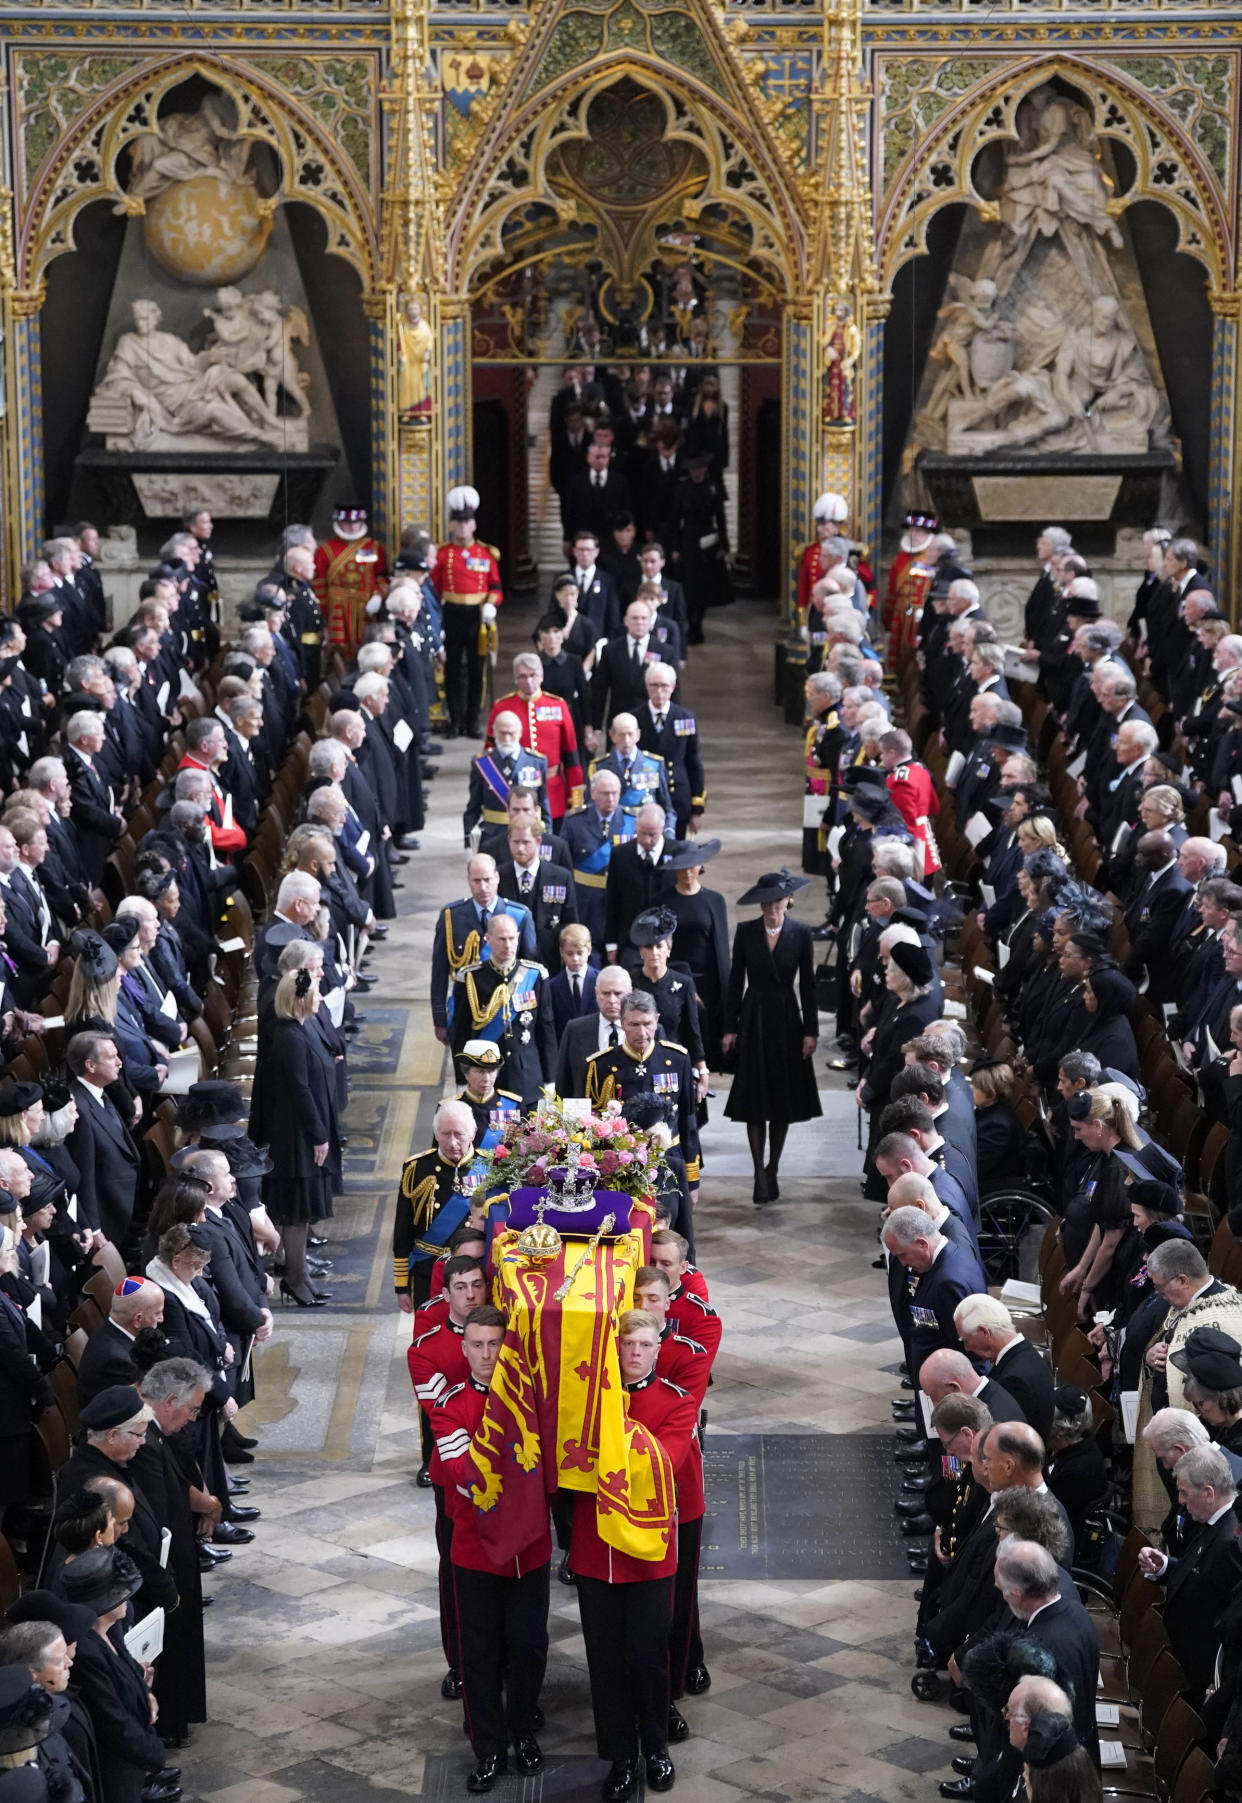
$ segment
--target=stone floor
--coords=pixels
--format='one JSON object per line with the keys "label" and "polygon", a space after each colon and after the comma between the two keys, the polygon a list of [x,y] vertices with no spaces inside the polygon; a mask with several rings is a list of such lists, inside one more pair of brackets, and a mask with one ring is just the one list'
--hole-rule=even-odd
{"label": "stone floor", "polygon": [[[354,1058],[349,1190],[333,1224],[334,1304],[309,1319],[286,1309],[259,1361],[259,1397],[246,1419],[262,1435],[252,1497],[264,1512],[255,1542],[208,1584],[209,1721],[181,1759],[192,1803],[357,1803],[398,1792],[461,1797],[470,1760],[458,1706],[442,1702],[431,1495],[415,1489],[415,1414],[404,1357],[410,1330],[390,1296],[387,1250],[394,1187],[404,1156],[424,1145],[445,1074],[427,1010],[429,948],[436,907],[463,890],[460,820],[469,750],[454,742],[441,760],[422,850],[411,863]],[[727,1578],[705,1579],[700,1596],[712,1691],[685,1704],[693,1738],[674,1749],[682,1803],[903,1800],[932,1795],[949,1759],[945,1712],[916,1703],[909,1692],[913,1584],[897,1579],[751,1576],[734,1546]],[[710,1446],[727,1453],[729,1435],[886,1435],[898,1348],[874,1257],[874,1212],[858,1200],[855,1103],[821,1058],[824,1118],[790,1132],[779,1204],[755,1213],[744,1136],[713,1108],[697,1234],[700,1260],[726,1328],[710,1397]],[[725,841],[708,881],[732,900],[764,870],[799,859],[799,742],[771,704],[771,615],[740,604],[710,620],[710,645],[696,652],[685,693],[698,715],[710,785],[705,830]],[[573,1593],[554,1583],[543,1782],[510,1780],[498,1799],[595,1798],[604,1768],[594,1760],[582,1643]],[[893,1538],[886,1500],[876,1498],[874,1523],[850,1523],[837,1491],[806,1498],[808,1531],[835,1544],[861,1525]],[[755,1547],[755,1573],[781,1569],[780,1547]],[[817,918],[820,895],[808,889],[803,914]]]}

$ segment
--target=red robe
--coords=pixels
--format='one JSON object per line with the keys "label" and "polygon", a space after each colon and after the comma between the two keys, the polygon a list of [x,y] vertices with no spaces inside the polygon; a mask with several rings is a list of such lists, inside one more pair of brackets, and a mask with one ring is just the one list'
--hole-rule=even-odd
{"label": "red robe", "polygon": [[805,547],[800,561],[797,598],[799,608],[804,616],[809,605],[812,590],[816,582],[829,572],[823,567],[820,541],[817,540]]}
{"label": "red robe", "polygon": [[922,562],[932,547],[928,546],[918,553],[902,548],[890,566],[883,605],[882,623],[890,630],[889,662],[894,668],[903,655],[917,647],[919,621],[931,589],[933,578],[932,562]]}
{"label": "red robe", "polygon": [[[313,585],[324,613],[328,642],[352,657],[361,641],[366,619],[366,604],[374,593],[384,594],[387,583],[387,567],[383,547],[373,538],[365,535],[351,540],[334,534],[316,547]],[[357,561],[360,551],[365,561]]]}

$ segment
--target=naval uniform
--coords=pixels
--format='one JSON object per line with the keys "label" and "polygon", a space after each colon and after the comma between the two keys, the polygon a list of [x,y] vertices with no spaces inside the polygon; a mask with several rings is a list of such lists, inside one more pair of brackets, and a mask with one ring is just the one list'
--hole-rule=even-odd
{"label": "naval uniform", "polygon": [[483,1173],[472,1148],[458,1165],[444,1158],[435,1145],[405,1162],[397,1201],[392,1240],[394,1286],[398,1295],[409,1294],[416,1308],[429,1300],[432,1268],[454,1232],[467,1221],[472,1198]]}
{"label": "naval uniform", "polygon": [[[664,1557],[658,1561],[641,1560],[613,1549],[598,1533],[598,1497],[585,1492],[576,1497],[568,1563],[575,1576],[589,1672],[598,1755],[614,1763],[666,1752],[670,1700],[668,1659],[676,1556],[676,1534],[671,1528]],[[630,1419],[646,1426],[662,1445],[676,1474],[686,1459],[697,1424],[698,1406],[692,1394],[653,1372],[636,1384],[625,1383]]]}
{"label": "naval uniform", "polygon": [[551,1544],[546,1512],[539,1535],[503,1566],[493,1561],[480,1538],[471,1488],[477,1480],[471,1449],[486,1406],[488,1388],[470,1375],[443,1394],[433,1411],[437,1453],[445,1483],[445,1502],[452,1520],[451,1575],[460,1627],[460,1667],[465,1718],[474,1753],[482,1761],[533,1734],[548,1650],[549,1577]]}
{"label": "naval uniform", "polygon": [[451,1003],[451,991],[458,972],[473,962],[490,957],[485,937],[488,919],[495,913],[507,913],[519,926],[519,955],[531,959],[537,950],[534,923],[530,910],[520,902],[498,899],[486,912],[468,896],[443,908],[438,916],[433,936],[431,972],[431,1002],[433,1023],[438,1028],[447,1027]]}
{"label": "naval uniform", "polygon": [[593,803],[568,816],[563,824],[562,836],[572,859],[580,922],[589,929],[595,949],[602,948],[605,939],[607,907],[606,898],[607,872],[613,848],[635,836],[635,817],[619,807],[604,818]]}
{"label": "naval uniform", "polygon": [[516,754],[504,754],[495,748],[474,759],[471,766],[467,806],[463,814],[463,834],[467,847],[474,827],[481,821],[486,826],[503,827],[507,831],[509,825],[508,804],[511,788],[517,784],[537,791],[537,805],[541,818],[546,822],[550,819],[547,788],[548,760],[541,754],[520,746]]}
{"label": "naval uniform", "polygon": [[501,1054],[500,1074],[509,1090],[521,1097],[523,1109],[535,1108],[543,1085],[552,1080],[556,1057],[555,1033],[545,967],[520,957],[504,972],[490,959],[468,965],[456,974],[449,1041],[455,1054],[460,1053],[469,1039],[485,1038],[498,1045]]}
{"label": "naval uniform", "polygon": [[671,835],[673,820],[673,805],[667,770],[664,758],[638,749],[626,757],[615,750],[591,762],[588,769],[588,789],[599,771],[611,771],[621,783],[620,806],[625,812],[636,815],[639,809],[648,803],[654,803],[663,808],[667,816],[666,837]]}
{"label": "naval uniform", "polygon": [[622,1037],[619,1044],[592,1054],[587,1060],[586,1096],[597,1109],[616,1099],[624,1103],[625,1097],[653,1092],[675,1106],[677,1125],[670,1148],[663,1154],[677,1185],[680,1203],[673,1225],[689,1242],[693,1257],[693,1217],[687,1185],[699,1182],[699,1140],[695,1100],[695,1078],[688,1053],[682,1045],[658,1039],[644,1058],[631,1050]]}
{"label": "naval uniform", "polygon": [[507,1121],[522,1114],[522,1098],[513,1092],[494,1087],[488,1097],[481,1100],[472,1095],[467,1086],[463,1087],[453,1099],[464,1103],[472,1112],[476,1125],[473,1152],[488,1151],[501,1141]]}

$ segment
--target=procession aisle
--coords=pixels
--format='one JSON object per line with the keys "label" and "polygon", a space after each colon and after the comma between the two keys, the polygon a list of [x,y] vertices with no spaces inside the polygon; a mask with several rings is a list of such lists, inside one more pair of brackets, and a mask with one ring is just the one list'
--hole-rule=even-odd
{"label": "procession aisle", "polygon": [[[432,1495],[412,1485],[418,1458],[406,1357],[410,1324],[393,1307],[387,1253],[392,1204],[403,1158],[430,1143],[430,1119],[447,1079],[427,1008],[431,937],[438,908],[464,891],[461,818],[471,748],[454,741],[440,760],[421,849],[402,870],[399,910],[351,1057],[347,1193],[332,1228],[333,1305],[317,1313],[278,1312],[276,1337],[259,1361],[259,1398],[247,1417],[262,1424],[262,1450],[253,1470],[259,1534],[208,1587],[216,1600],[207,1618],[211,1720],[181,1759],[191,1803],[359,1803],[397,1793],[462,1798],[470,1759],[459,1706],[442,1701]],[[889,1574],[902,1569],[887,1498],[896,1488],[887,1427],[899,1351],[875,1254],[875,1210],[859,1200],[855,1102],[819,1056],[824,1118],[790,1130],[779,1205],[754,1209],[744,1130],[723,1120],[724,1078],[711,1105],[697,1249],[725,1330],[708,1404],[707,1465],[715,1524],[705,1541],[701,1602],[711,1693],[683,1704],[693,1738],[673,1749],[682,1803],[736,1803],[744,1797],[897,1801],[927,1792],[922,1773],[944,1763],[943,1718],[913,1702],[908,1687],[912,1584]],[[771,704],[771,611],[739,604],[708,619],[709,644],[695,651],[684,698],[697,714],[709,784],[704,833],[725,843],[705,879],[732,902],[763,870],[796,865],[800,847],[799,739]],[[595,1799],[604,1768],[595,1762],[575,1594],[554,1582],[542,1789],[529,1796]],[[523,647],[530,621],[511,615],[505,654]],[[799,895],[803,918],[820,918],[819,884]],[[518,1779],[493,1795],[517,1803]]]}

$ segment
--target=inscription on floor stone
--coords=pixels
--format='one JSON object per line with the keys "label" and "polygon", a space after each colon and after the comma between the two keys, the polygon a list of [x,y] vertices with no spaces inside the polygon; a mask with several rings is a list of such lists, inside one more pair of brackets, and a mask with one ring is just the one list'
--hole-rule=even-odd
{"label": "inscription on floor stone", "polygon": [[899,1485],[889,1437],[878,1435],[709,1435],[704,1454],[706,1513],[700,1570],[704,1578],[803,1579],[880,1579],[909,1577],[905,1546],[892,1505]]}

